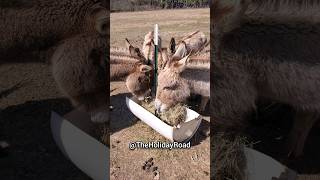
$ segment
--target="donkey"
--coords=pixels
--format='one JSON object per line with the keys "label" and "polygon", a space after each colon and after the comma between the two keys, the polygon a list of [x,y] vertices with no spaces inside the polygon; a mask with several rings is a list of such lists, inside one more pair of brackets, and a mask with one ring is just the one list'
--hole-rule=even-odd
{"label": "donkey", "polygon": [[158,112],[162,112],[167,110],[171,107],[180,102],[185,102],[191,94],[197,94],[202,96],[200,108],[200,112],[204,110],[210,96],[210,63],[209,54],[203,54],[205,55],[191,56],[189,55],[185,57],[178,61],[171,58],[169,62],[167,62],[165,67],[159,72],[156,98],[155,102],[155,106]]}
{"label": "donkey", "polygon": [[103,37],[97,34],[82,34],[75,37],[68,39],[61,43],[55,51],[51,59],[53,76],[61,92],[67,96],[75,107],[82,111],[89,112],[91,115],[91,120],[94,122],[104,122],[108,121],[107,102],[107,67],[106,60],[107,54],[106,50],[108,47],[106,38]]}
{"label": "donkey", "polygon": [[[146,97],[150,95],[153,81],[153,76],[154,68],[153,70],[154,62],[153,57],[155,49],[154,48],[153,36],[153,32],[148,32],[145,36],[143,47],[141,52],[139,48],[135,47],[127,40],[126,43],[127,49],[129,49],[131,56],[134,56],[140,59],[133,67],[132,65],[132,70],[129,74],[126,79],[126,85],[129,92],[138,98],[138,100],[142,100]],[[159,46],[158,67],[161,68],[164,61],[168,60],[167,51],[163,48],[161,48],[161,38],[159,38]]]}
{"label": "donkey", "polygon": [[[142,100],[151,95],[151,89],[153,84],[154,72],[153,65],[140,60],[140,62],[135,64],[133,71],[127,76],[126,81],[126,85],[129,91],[130,92],[140,100]],[[159,50],[158,63],[159,61],[158,68],[161,69],[164,65],[164,63],[168,61],[169,57],[168,56],[167,49],[165,48],[160,48]]]}
{"label": "donkey", "polygon": [[62,40],[79,34],[88,33],[98,33],[101,35],[107,35],[107,19],[110,19],[107,15],[108,10],[103,5],[101,0],[63,0],[59,1],[51,0],[44,0],[35,2],[32,7],[12,8],[6,8],[0,7],[0,27],[1,31],[0,36],[0,54],[4,55],[23,50],[34,50],[46,48],[55,45]]}
{"label": "donkey", "polygon": [[181,38],[183,39],[179,40],[178,44],[176,44],[175,40],[176,39],[172,37],[170,43],[170,48],[173,60],[174,59],[179,60],[186,56],[187,55],[192,51],[195,52],[199,52],[209,45],[209,41],[207,41],[207,38],[206,38],[204,33],[198,30],[193,32],[192,32]]}
{"label": "donkey", "polygon": [[[154,65],[153,59],[154,51],[153,32],[148,32],[145,36],[142,53],[137,47],[135,50],[139,55],[140,59],[141,57],[140,63],[135,66],[133,71],[129,75],[126,79],[126,84],[128,89],[133,95],[137,96],[139,100],[143,100],[146,97],[150,95],[150,90],[152,86],[153,78],[153,63]],[[205,44],[207,41],[203,33],[198,31],[191,33],[180,41],[184,41],[182,49],[180,45],[178,47],[179,51],[185,53],[189,53],[193,50],[194,52],[202,50],[208,44]],[[160,40],[158,62],[158,70],[164,69],[165,63],[169,61],[169,53],[167,52],[167,48],[161,48],[161,38]],[[128,48],[133,47],[128,40],[127,45]],[[175,42],[171,41],[173,46],[175,47]],[[200,37],[194,36],[196,34],[200,34]],[[149,65],[145,63],[145,61],[149,62]],[[143,60],[143,58],[141,54],[145,55]],[[178,58],[178,55],[174,56]]]}
{"label": "donkey", "polygon": [[[244,121],[247,117],[248,113],[255,109],[257,99],[261,97],[290,105],[296,110],[296,115],[294,125],[289,137],[288,145],[289,155],[300,156],[303,152],[304,143],[310,130],[319,117],[320,111],[320,30],[318,13],[312,15],[309,11],[320,10],[319,2],[309,1],[292,0],[283,2],[254,0],[249,1],[240,0],[238,1],[215,1],[212,8],[213,34],[214,43],[213,50],[214,54],[212,64],[214,68],[210,76],[213,84],[211,90],[211,108],[214,121],[215,131],[238,132],[242,130],[245,125]],[[263,11],[266,7],[276,12],[283,15],[284,19],[266,15],[267,11]],[[261,21],[261,19],[248,16],[248,15],[261,12],[263,19],[273,19],[273,21]],[[284,12],[282,7],[286,7]]]}
{"label": "donkey", "polygon": [[[154,42],[154,33],[155,32],[151,31],[149,32],[145,35],[143,44],[142,49],[143,54],[146,59],[151,61],[153,64],[154,56],[155,49]],[[162,40],[160,36],[158,38],[158,47],[162,48]]]}
{"label": "donkey", "polygon": [[[139,48],[132,45],[128,39],[126,39],[126,48],[118,48],[112,47],[110,53],[110,80],[113,81],[125,80],[127,88],[130,93],[135,96],[140,100],[142,100],[150,94],[150,90],[152,81],[153,73],[153,69],[150,61],[149,65],[147,59],[143,53]],[[148,44],[144,43],[144,49],[148,48]]]}

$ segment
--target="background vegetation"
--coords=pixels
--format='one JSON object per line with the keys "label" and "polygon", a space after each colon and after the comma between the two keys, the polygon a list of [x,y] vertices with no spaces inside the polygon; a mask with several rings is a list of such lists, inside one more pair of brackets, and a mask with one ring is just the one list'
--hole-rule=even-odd
{"label": "background vegetation", "polygon": [[163,9],[167,9],[188,8],[200,8],[209,7],[209,4],[210,0],[111,0],[111,10],[112,12],[123,11],[137,11],[144,10]]}

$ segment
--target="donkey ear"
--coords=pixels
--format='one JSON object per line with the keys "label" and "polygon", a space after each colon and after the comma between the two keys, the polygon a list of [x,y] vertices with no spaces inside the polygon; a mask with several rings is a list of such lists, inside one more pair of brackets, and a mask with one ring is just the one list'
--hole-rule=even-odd
{"label": "donkey ear", "polygon": [[173,55],[175,53],[176,43],[174,37],[172,37],[170,41],[170,51]]}
{"label": "donkey ear", "polygon": [[126,47],[130,52],[130,48],[134,48],[133,47],[130,42],[126,37],[125,39],[126,43]]}
{"label": "donkey ear", "polygon": [[138,57],[144,62],[145,59],[143,54],[140,50],[139,48],[133,47],[132,49],[131,47],[130,54],[133,56]]}
{"label": "donkey ear", "polygon": [[139,68],[140,72],[144,72],[142,73],[148,72],[152,70],[152,67],[151,67],[147,65],[141,65]]}
{"label": "donkey ear", "polygon": [[190,56],[192,52],[189,53],[189,54],[177,62],[181,65],[186,66],[188,61],[190,58]]}
{"label": "donkey ear", "polygon": [[191,52],[190,54],[189,52],[189,54],[180,60],[178,62],[174,63],[174,67],[177,68],[178,72],[182,72],[186,67],[187,64],[190,57]]}
{"label": "donkey ear", "polygon": [[168,63],[169,59],[167,49],[165,48],[161,48],[160,52],[159,50],[159,55],[162,57],[159,57],[161,62],[158,63],[162,66],[160,66],[160,70],[165,68]]}
{"label": "donkey ear", "polygon": [[200,30],[199,30],[192,32],[182,38],[181,41],[184,41],[190,38],[191,38],[196,34],[200,32]]}
{"label": "donkey ear", "polygon": [[149,40],[153,39],[153,31],[148,32],[145,36],[144,39],[145,40]]}
{"label": "donkey ear", "polygon": [[125,41],[126,39],[126,46],[129,51],[130,55],[136,57],[143,57],[143,56],[139,48],[134,47],[126,37]]}

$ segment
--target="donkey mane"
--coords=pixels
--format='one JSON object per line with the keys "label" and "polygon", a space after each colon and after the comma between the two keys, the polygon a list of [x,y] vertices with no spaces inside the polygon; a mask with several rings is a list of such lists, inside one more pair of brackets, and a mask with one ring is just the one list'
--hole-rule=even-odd
{"label": "donkey mane", "polygon": [[205,53],[205,54],[196,55],[190,56],[190,57],[188,61],[188,65],[186,66],[193,66],[197,67],[198,66],[202,66],[206,67],[206,65],[209,69],[210,61],[210,55],[209,53]]}

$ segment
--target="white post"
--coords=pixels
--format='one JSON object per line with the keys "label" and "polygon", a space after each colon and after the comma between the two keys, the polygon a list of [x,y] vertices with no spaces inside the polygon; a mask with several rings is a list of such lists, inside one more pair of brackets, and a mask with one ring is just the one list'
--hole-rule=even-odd
{"label": "white post", "polygon": [[155,24],[154,31],[154,42],[157,47],[158,44],[158,31],[159,27],[158,29],[158,24]]}
{"label": "white post", "polygon": [[[154,54],[155,52],[154,57],[154,63],[155,61],[154,66],[154,88],[153,93],[154,91],[154,96],[156,96],[157,85],[157,81],[158,69],[157,70],[158,64],[157,60],[158,58],[158,40],[159,42],[158,35],[158,24],[155,24],[154,31],[154,39],[155,49]],[[155,109],[155,114],[157,117],[157,113]]]}

